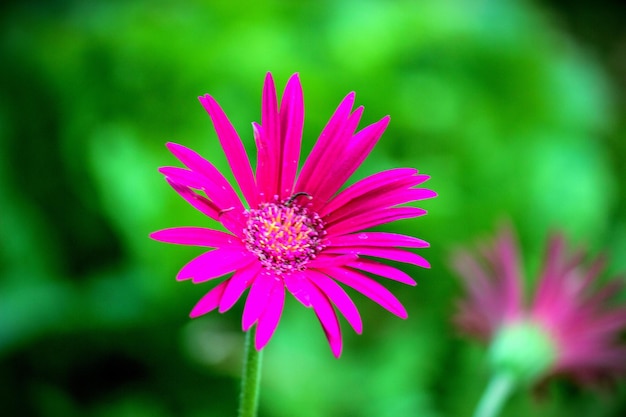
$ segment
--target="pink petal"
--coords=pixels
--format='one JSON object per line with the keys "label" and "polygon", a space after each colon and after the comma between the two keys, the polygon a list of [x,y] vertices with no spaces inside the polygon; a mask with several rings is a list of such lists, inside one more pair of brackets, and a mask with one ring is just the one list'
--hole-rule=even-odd
{"label": "pink petal", "polygon": [[280,110],[281,135],[282,143],[282,152],[280,162],[281,169],[279,195],[281,199],[287,198],[293,194],[293,190],[300,154],[300,148],[303,130],[304,116],[304,106],[302,88],[297,74],[294,74],[289,80],[286,86],[281,103]]}
{"label": "pink petal", "polygon": [[499,283],[471,256],[466,252],[459,252],[454,258],[454,266],[462,279],[469,293],[469,300],[463,304],[467,306],[467,311],[474,311],[475,315],[485,319],[484,320],[491,332],[496,331],[499,326],[505,318],[506,306],[499,302],[500,298]]}
{"label": "pink petal", "polygon": [[244,147],[236,131],[219,105],[209,94],[198,98],[212,119],[219,140],[222,146],[234,176],[236,179],[246,200],[251,207],[256,206],[258,202],[258,192],[253,175],[249,160]]}
{"label": "pink petal", "polygon": [[[326,150],[324,155],[316,169],[317,175],[310,179],[305,189],[301,190],[307,192],[315,198],[311,203],[311,208],[316,211],[327,201],[328,197],[324,188],[328,183],[330,178],[336,177],[335,170],[343,166],[345,160],[348,156],[348,149],[363,112],[363,107],[360,106],[350,115],[342,126],[334,133],[335,137]],[[344,183],[342,182],[335,186],[339,187]],[[324,175],[319,175],[319,173],[324,173]]]}
{"label": "pink petal", "polygon": [[230,309],[239,299],[245,290],[253,283],[255,278],[260,272],[262,268],[261,264],[257,262],[253,262],[245,267],[238,269],[229,280],[229,283],[225,290],[219,305],[219,312],[222,313]]}
{"label": "pink petal", "polygon": [[334,279],[347,285],[360,292],[392,313],[402,318],[408,317],[406,310],[397,298],[383,286],[367,276],[345,267],[336,267],[325,269],[321,271]]}
{"label": "pink petal", "polygon": [[389,122],[389,115],[379,121],[366,127],[353,136],[343,154],[334,157],[328,162],[332,162],[332,168],[328,171],[320,171],[328,173],[325,175],[319,175],[318,178],[324,182],[319,186],[314,195],[321,202],[328,200],[332,195],[336,193],[347,180],[356,170],[370,153],[384,132]]}
{"label": "pink petal", "polygon": [[274,196],[279,194],[277,192],[277,181],[278,172],[273,172],[278,165],[277,159],[279,155],[275,144],[267,137],[264,128],[256,123],[252,123],[257,151],[257,163],[256,176],[260,202],[269,202],[274,200]]}
{"label": "pink petal", "polygon": [[312,268],[316,269],[334,266],[342,266],[354,261],[358,259],[358,255],[353,254],[337,255],[327,255],[322,253],[307,264],[308,268]]}
{"label": "pink petal", "polygon": [[319,138],[303,166],[295,188],[296,191],[308,191],[312,188],[308,184],[317,179],[319,172],[325,172],[320,170],[321,165],[328,155],[329,150],[334,148],[338,136],[342,133],[349,118],[351,110],[354,104],[355,94],[350,92],[341,102],[320,135]]}
{"label": "pink petal", "polygon": [[241,213],[234,210],[221,209],[212,201],[196,193],[190,189],[174,182],[167,178],[166,179],[173,189],[191,205],[198,210],[212,219],[222,223],[224,227],[234,234],[239,236],[243,234],[243,230],[245,226],[245,218]]}
{"label": "pink petal", "polygon": [[261,123],[270,138],[277,140],[281,137],[277,97],[274,81],[272,75],[268,72],[265,79],[262,97],[262,118]]}
{"label": "pink petal", "polygon": [[258,319],[265,309],[272,289],[276,281],[280,281],[274,275],[268,272],[260,272],[257,276],[253,283],[247,298],[242,318],[242,327],[244,331],[247,331]]}
{"label": "pink petal", "polygon": [[518,250],[512,229],[505,229],[502,233],[499,241],[496,245],[494,258],[499,260],[495,264],[497,273],[502,277],[502,290],[500,293],[501,301],[506,307],[506,313],[507,317],[516,317],[522,308],[521,267],[518,258]]}
{"label": "pink petal", "polygon": [[[329,292],[336,297],[341,310],[346,311],[350,324],[357,329],[362,330],[362,326],[358,312],[349,298],[338,285],[321,273],[309,269],[303,272],[289,274],[284,277],[286,288],[293,294],[296,299],[306,307],[313,308],[321,323],[333,352],[336,357],[340,356],[342,344],[339,323],[333,308],[327,296],[316,283],[310,281],[321,279],[321,286],[329,287]],[[330,285],[325,285],[328,280]]]}
{"label": "pink petal", "polygon": [[424,215],[428,212],[422,208],[408,207],[399,207],[395,208],[389,208],[371,213],[366,213],[342,220],[327,227],[326,230],[328,236],[341,235],[352,233],[398,220],[411,218]]}
{"label": "pink petal", "polygon": [[176,183],[168,179],[167,180],[168,182],[173,189],[191,205],[198,210],[207,216],[215,220],[219,219],[220,208],[215,203],[204,197],[197,194],[185,186]]}
{"label": "pink petal", "polygon": [[418,170],[410,168],[398,168],[377,173],[363,179],[351,185],[342,191],[322,208],[318,213],[323,217],[329,213],[334,211],[346,204],[365,196],[379,195],[381,191],[391,191],[409,188],[425,181],[429,178],[427,175],[417,175]]}
{"label": "pink petal", "polygon": [[228,280],[224,281],[211,290],[195,305],[190,313],[190,317],[193,318],[206,314],[215,309],[219,305],[220,301],[225,289],[228,284]]}
{"label": "pink petal", "polygon": [[296,272],[289,274],[284,275],[284,281],[287,288],[290,293],[302,304],[306,307],[311,307],[311,301],[309,295],[309,287],[307,277],[301,272]]}
{"label": "pink petal", "polygon": [[182,185],[199,190],[204,190],[205,184],[204,177],[192,171],[177,167],[171,167],[167,166],[165,167],[161,167],[157,170],[167,178],[176,183]]}
{"label": "pink petal", "polygon": [[339,357],[341,355],[342,345],[342,339],[339,322],[331,303],[323,292],[317,287],[311,284],[308,291],[311,300],[311,304],[323,328],[332,351],[335,357]]}
{"label": "pink petal", "polygon": [[365,247],[342,247],[340,248],[326,248],[325,253],[330,254],[334,253],[341,254],[353,254],[361,256],[363,255],[376,257],[411,264],[425,268],[430,268],[430,265],[427,260],[417,254],[400,249],[391,248]]}
{"label": "pink petal", "polygon": [[546,257],[546,263],[540,279],[538,288],[535,295],[534,308],[535,311],[541,311],[545,310],[548,315],[553,305],[554,301],[559,299],[558,295],[561,289],[563,275],[560,270],[562,262],[564,247],[564,240],[560,236],[549,241]]}
{"label": "pink petal", "polygon": [[404,272],[396,268],[367,259],[360,259],[358,260],[347,265],[347,266],[380,276],[394,280],[405,284],[414,286],[416,283],[414,279]]}
{"label": "pink petal", "polygon": [[254,124],[253,125],[257,147],[257,165],[256,174],[259,191],[265,197],[264,201],[270,201],[274,196],[279,194],[280,163],[281,151],[281,134],[275,85],[271,74],[267,73],[264,85],[262,99],[262,113],[261,126]]}
{"label": "pink petal", "polygon": [[194,151],[181,145],[169,142],[166,146],[178,159],[203,180],[204,186],[201,188],[207,191],[207,196],[222,208],[232,207],[237,210],[242,211],[243,206],[239,197],[231,185],[217,168]]}
{"label": "pink petal", "polygon": [[312,283],[324,293],[328,298],[338,309],[344,316],[348,322],[353,328],[357,334],[362,334],[362,321],[359,313],[354,303],[342,287],[324,274],[314,270],[308,269],[306,273]]}
{"label": "pink petal", "polygon": [[196,227],[175,227],[161,230],[151,233],[150,237],[155,240],[170,243],[184,245],[202,246],[218,248],[225,246],[233,246],[238,245],[240,239],[235,236],[224,232],[206,228]]}
{"label": "pink petal", "polygon": [[257,258],[242,247],[238,250],[235,248],[221,248],[207,252],[193,259],[182,268],[177,275],[177,280],[183,280],[191,278],[193,283],[198,283],[217,278],[249,264],[257,261]]}
{"label": "pink petal", "polygon": [[[454,256],[454,266],[463,280],[469,296],[461,305],[458,321],[470,331],[474,330],[485,336],[492,334],[505,322],[516,320],[521,316],[528,314],[524,310],[522,289],[523,279],[518,258],[518,250],[511,230],[507,228],[503,231],[494,244],[483,248],[482,253],[484,259],[472,255],[467,252],[460,252]],[[530,314],[534,316],[542,316],[541,312],[533,307]],[[555,306],[559,311],[565,311]]]}
{"label": "pink petal", "polygon": [[399,234],[383,232],[362,232],[358,233],[339,236],[335,236],[326,239],[325,244],[328,247],[358,246],[399,247],[422,248],[429,247],[429,243],[423,240],[410,236]]}
{"label": "pink petal", "polygon": [[368,212],[373,213],[387,208],[428,198],[432,198],[437,195],[434,191],[426,189],[407,189],[405,190],[399,190],[381,195],[354,200],[335,211],[327,215],[325,219],[328,224],[335,223],[342,220],[359,214]]}
{"label": "pink petal", "polygon": [[[234,214],[238,217],[241,217],[245,210],[238,198],[235,199],[227,198],[222,188],[217,186],[216,184],[205,179],[194,172],[174,167],[163,167],[158,170],[165,175],[168,181],[189,187],[204,191],[208,198],[215,206],[219,208],[218,221],[222,221],[221,215],[226,212],[231,212],[230,215]],[[195,193],[189,189],[189,192]]]}
{"label": "pink petal", "polygon": [[284,286],[282,282],[275,280],[268,299],[265,309],[258,319],[255,341],[255,346],[257,350],[261,350],[270,340],[277,326],[280,319],[284,304],[285,296]]}

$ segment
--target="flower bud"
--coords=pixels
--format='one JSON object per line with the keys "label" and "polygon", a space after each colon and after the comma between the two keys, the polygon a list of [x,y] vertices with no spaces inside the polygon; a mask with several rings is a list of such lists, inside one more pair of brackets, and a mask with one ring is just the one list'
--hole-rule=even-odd
{"label": "flower bud", "polygon": [[515,377],[518,383],[524,384],[535,382],[553,366],[557,357],[557,347],[550,334],[539,324],[526,319],[502,325],[493,339],[489,349],[489,361],[494,372],[502,372],[509,373]]}

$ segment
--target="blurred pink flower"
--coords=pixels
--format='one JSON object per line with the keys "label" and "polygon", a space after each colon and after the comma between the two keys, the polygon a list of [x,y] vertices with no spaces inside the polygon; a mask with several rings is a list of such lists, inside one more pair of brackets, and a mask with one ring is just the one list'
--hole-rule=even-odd
{"label": "blurred pink flower", "polygon": [[362,163],[382,135],[389,121],[389,116],[356,132],[363,108],[359,107],[353,112],[355,93],[348,94],[337,108],[297,175],[304,118],[303,93],[297,73],[289,79],[279,106],[271,73],[267,75],[263,91],[261,124],[252,123],[257,151],[256,173],[252,168],[239,136],[214,98],[208,95],[199,98],[212,120],[228,161],[245,200],[246,206],[223,175],[209,162],[190,149],[174,143],[167,143],[168,149],[188,168],[162,167],[160,171],[173,188],[194,207],[223,226],[229,232],[197,227],[179,227],[157,231],[150,236],[154,239],[171,243],[215,248],[193,259],[180,270],[176,279],[202,283],[232,274],[207,293],[192,310],[190,316],[197,317],[216,309],[223,313],[231,308],[250,286],[241,322],[244,330],[257,326],[255,345],[260,351],[275,332],[283,309],[286,288],[302,305],[313,309],[320,321],[335,357],[341,354],[342,340],[335,306],[357,333],[362,332],[362,321],[355,305],[339,283],[353,288],[399,317],[407,318],[407,311],[393,294],[367,274],[371,274],[415,286],[415,281],[403,271],[370,258],[381,258],[429,268],[428,261],[414,253],[400,248],[426,248],[428,243],[417,238],[393,233],[362,231],[392,221],[425,215],[426,210],[399,205],[436,196],[432,190],[415,187],[430,178],[411,168],[392,169],[372,175],[339,192],[340,188]]}
{"label": "blurred pink flower", "polygon": [[545,262],[530,303],[524,301],[524,279],[521,273],[519,253],[512,231],[505,228],[492,246],[482,248],[481,256],[474,256],[466,252],[459,253],[455,260],[455,268],[463,279],[468,296],[459,303],[456,323],[463,331],[490,343],[492,361],[514,366],[524,366],[530,380],[534,382],[551,375],[567,375],[582,383],[590,383],[616,376],[626,370],[626,349],[619,341],[620,332],[626,329],[626,305],[617,303],[615,297],[624,286],[623,276],[601,285],[597,280],[604,267],[604,260],[599,258],[588,264],[584,262],[585,254],[581,249],[573,254],[566,252],[564,236],[556,235],[549,240]]}

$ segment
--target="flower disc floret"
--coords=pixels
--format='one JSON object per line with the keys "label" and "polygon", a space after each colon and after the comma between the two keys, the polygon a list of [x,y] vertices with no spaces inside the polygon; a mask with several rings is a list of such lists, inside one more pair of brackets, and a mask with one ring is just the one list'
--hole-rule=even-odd
{"label": "flower disc floret", "polygon": [[248,219],[244,235],[244,241],[248,250],[256,255],[264,267],[280,274],[290,272],[304,270],[308,262],[316,257],[323,248],[322,239],[325,233],[322,220],[319,215],[297,204],[291,204],[290,199],[279,203],[263,203],[256,209],[249,210],[247,214]]}

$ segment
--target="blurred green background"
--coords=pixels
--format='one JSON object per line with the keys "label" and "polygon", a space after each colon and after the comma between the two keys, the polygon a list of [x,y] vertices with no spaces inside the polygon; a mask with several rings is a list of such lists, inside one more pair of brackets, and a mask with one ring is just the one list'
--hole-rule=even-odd
{"label": "blurred green background", "polygon": [[[212,225],[168,187],[156,168],[177,163],[163,145],[170,140],[194,148],[224,170],[227,166],[209,119],[195,97],[209,92],[221,103],[252,153],[251,121],[259,121],[262,82],[266,72],[272,70],[280,90],[290,75],[299,71],[304,89],[306,112],[304,155],[341,99],[352,90],[365,108],[363,125],[391,114],[390,128],[354,179],[394,166],[413,166],[433,176],[429,184],[440,197],[422,203],[430,215],[389,227],[430,241],[433,247],[419,252],[432,262],[432,270],[407,269],[419,283],[417,288],[388,283],[410,312],[408,321],[397,319],[366,298],[354,295],[366,325],[363,336],[355,336],[343,321],[345,344],[342,359],[334,359],[313,313],[289,299],[278,330],[265,351],[260,415],[266,417],[469,416],[487,381],[483,347],[458,335],[449,322],[461,287],[448,265],[451,250],[491,235],[500,221],[509,220],[517,226],[529,272],[539,265],[547,231],[561,228],[577,243],[613,254],[609,270],[626,271],[626,126],[624,92],[626,85],[626,9],[617,2],[411,0],[222,2],[107,1],[24,1],[0,5],[0,397],[0,414],[7,416],[234,416],[237,403],[243,336],[240,330],[241,302],[232,312],[188,320],[190,308],[211,286],[175,282],[175,271],[201,249],[168,245],[148,240],[149,231],[180,225]],[[518,392],[507,406],[505,416],[625,416],[626,384],[620,382],[612,392],[592,393],[564,381],[554,381],[541,398]]]}

